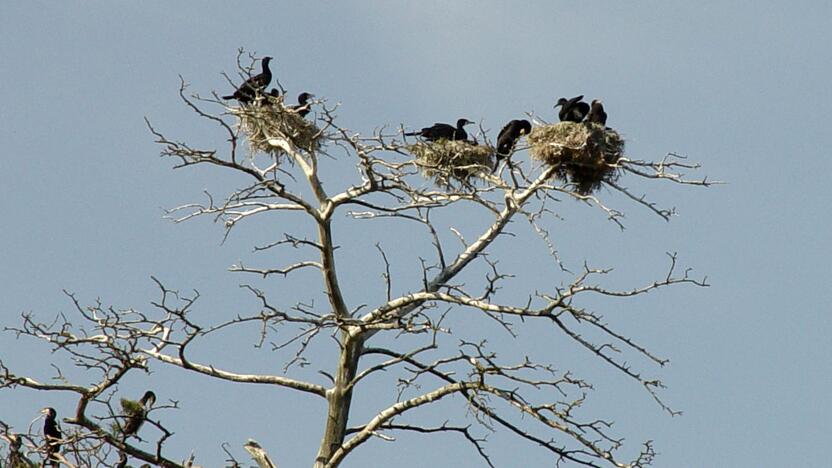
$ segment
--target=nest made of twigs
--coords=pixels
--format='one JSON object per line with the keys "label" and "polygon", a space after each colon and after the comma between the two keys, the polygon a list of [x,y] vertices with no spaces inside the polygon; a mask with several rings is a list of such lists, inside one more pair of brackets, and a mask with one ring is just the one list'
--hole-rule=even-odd
{"label": "nest made of twigs", "polygon": [[548,165],[557,167],[556,177],[575,185],[578,193],[586,195],[600,187],[603,182],[614,182],[619,174],[617,163],[624,154],[625,141],[618,132],[599,124],[589,123],[560,122],[553,124],[535,127],[527,138],[530,145],[530,156]]}
{"label": "nest made of twigs", "polygon": [[284,151],[277,145],[269,142],[275,139],[284,139],[288,141],[294,146],[308,152],[313,152],[320,148],[322,133],[313,123],[300,116],[297,112],[286,107],[283,102],[283,96],[264,96],[251,104],[230,108],[230,112],[238,117],[238,123],[239,127],[247,137],[249,147],[252,153],[260,152],[269,153],[277,156]]}
{"label": "nest made of twigs", "polygon": [[468,185],[477,178],[490,173],[493,167],[493,148],[463,140],[447,140],[443,139],[435,142],[419,142],[406,146],[407,151],[413,155],[415,162],[425,176],[433,179],[438,185],[447,186],[451,185],[454,180]]}

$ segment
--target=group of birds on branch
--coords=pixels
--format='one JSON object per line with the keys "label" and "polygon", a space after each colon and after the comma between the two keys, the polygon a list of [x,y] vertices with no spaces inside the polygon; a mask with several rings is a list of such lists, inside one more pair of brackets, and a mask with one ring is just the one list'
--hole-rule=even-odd
{"label": "group of birds on branch", "polygon": [[[559,98],[554,108],[560,107],[559,118],[561,122],[587,122],[606,126],[607,116],[601,101],[597,99],[588,104],[582,100],[584,96],[580,95],[569,99]],[[267,56],[262,59],[262,72],[249,78],[231,95],[223,96],[226,100],[235,99],[241,104],[250,104],[257,101],[257,97],[266,94],[272,97],[280,97],[280,91],[273,87],[268,93],[264,93],[265,88],[271,83],[272,73],[269,64],[273,58]],[[405,136],[417,136],[432,142],[443,140],[454,141],[468,140],[468,134],[464,127],[475,122],[460,117],[455,126],[445,123],[438,123],[415,132],[404,133]],[[496,150],[497,162],[509,157],[517,142],[521,137],[531,132],[531,124],[527,119],[512,120],[504,126],[498,134]],[[312,94],[303,91],[298,98],[298,105],[286,106],[304,118],[308,113]]]}
{"label": "group of birds on branch", "polygon": [[[61,463],[60,451],[63,440],[63,436],[57,418],[57,411],[51,407],[46,407],[41,412],[44,416],[43,432],[44,440],[44,461],[42,466],[58,467]],[[131,436],[135,436],[147,418],[147,413],[152,407],[156,400],[156,395],[151,391],[147,391],[138,402],[122,399],[122,406],[125,410],[123,425],[119,429],[124,440]]]}
{"label": "group of birds on branch", "polygon": [[[229,100],[235,99],[242,105],[250,104],[257,101],[258,97],[267,95],[273,98],[277,98],[281,96],[280,91],[276,88],[272,88],[267,94],[264,89],[268,87],[272,80],[272,72],[270,68],[270,63],[273,58],[267,56],[262,59],[261,63],[262,69],[261,73],[250,77],[231,95],[222,96],[222,99]],[[310,112],[311,103],[310,100],[315,97],[312,93],[304,92],[298,96],[298,105],[285,106],[288,109],[294,111],[303,118]]]}
{"label": "group of birds on branch", "polygon": [[[597,99],[592,101],[591,105],[582,101],[584,96],[580,95],[570,99],[560,98],[554,107],[561,107],[558,118],[562,122],[573,122],[578,123],[587,122],[606,126],[607,116],[601,101]],[[517,142],[521,137],[530,133],[532,128],[530,121],[523,119],[515,119],[507,123],[500,131],[497,139],[496,152],[497,164],[501,160],[509,157]],[[418,136],[426,140],[434,142],[441,140],[447,140],[451,141],[468,139],[468,134],[463,127],[474,122],[461,117],[457,122],[456,127],[446,123],[436,123],[432,126],[423,128],[416,132],[405,132],[404,136]]]}

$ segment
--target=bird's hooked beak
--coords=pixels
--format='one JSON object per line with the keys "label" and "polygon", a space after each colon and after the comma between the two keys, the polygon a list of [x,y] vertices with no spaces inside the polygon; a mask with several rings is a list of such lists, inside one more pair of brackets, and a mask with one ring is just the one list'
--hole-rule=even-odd
{"label": "bird's hooked beak", "polygon": [[49,412],[49,408],[43,408],[40,412],[40,414],[47,415]]}

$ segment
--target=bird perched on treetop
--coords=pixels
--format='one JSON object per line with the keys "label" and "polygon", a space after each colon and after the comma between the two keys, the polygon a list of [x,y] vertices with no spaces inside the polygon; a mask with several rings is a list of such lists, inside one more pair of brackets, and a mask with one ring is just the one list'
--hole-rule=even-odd
{"label": "bird perched on treetop", "polygon": [[501,130],[498,135],[496,152],[497,164],[495,164],[495,170],[500,160],[509,157],[512,150],[521,136],[526,135],[531,132],[531,125],[529,121],[524,119],[519,121],[515,119],[506,124]]}
{"label": "bird perched on treetop", "polygon": [[121,400],[121,405],[124,411],[126,420],[122,429],[123,435],[128,436],[136,434],[146,419],[147,413],[156,401],[156,395],[151,391],[147,391],[138,402],[123,398]]}
{"label": "bird perched on treetop", "polygon": [[581,101],[584,96],[580,95],[567,100],[568,99],[562,97],[559,99],[554,107],[556,108],[560,105],[559,117],[560,121],[569,121],[578,123],[582,122],[584,118],[590,110],[589,104]]}
{"label": "bird perched on treetop", "polygon": [[457,121],[457,127],[444,123],[436,123],[432,126],[423,128],[417,132],[404,133],[405,136],[420,136],[430,141],[447,140],[465,140],[468,136],[463,127],[466,125],[474,123],[466,119],[462,118]]}
{"label": "bird perched on treetop", "polygon": [[596,99],[592,101],[590,110],[585,121],[606,126],[607,117],[607,113],[605,111],[601,100]]}
{"label": "bird perched on treetop", "polygon": [[45,438],[46,446],[46,452],[44,466],[50,465],[56,467],[60,465],[59,459],[56,455],[60,453],[62,434],[56,418],[57,414],[55,409],[51,407],[47,407],[40,412],[45,415],[43,430],[43,434]]}
{"label": "bird perched on treetop", "polygon": [[316,97],[312,94],[307,92],[302,92],[298,97],[298,104],[290,106],[288,108],[298,113],[301,117],[305,117],[310,111],[311,103],[308,102],[310,98]]}
{"label": "bird perched on treetop", "polygon": [[243,104],[252,102],[255,98],[257,94],[262,92],[264,88],[268,86],[272,79],[272,73],[269,67],[269,63],[273,58],[267,56],[262,59],[262,71],[260,74],[250,77],[231,95],[221,97],[227,100],[232,99],[236,99]]}

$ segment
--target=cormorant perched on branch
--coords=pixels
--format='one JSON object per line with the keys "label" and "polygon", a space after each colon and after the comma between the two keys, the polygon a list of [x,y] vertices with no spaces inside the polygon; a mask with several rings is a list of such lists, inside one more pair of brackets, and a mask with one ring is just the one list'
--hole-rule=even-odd
{"label": "cormorant perched on branch", "polygon": [[236,99],[243,104],[252,102],[258,93],[262,92],[265,87],[268,86],[272,79],[272,73],[269,67],[269,63],[273,58],[267,56],[262,59],[262,73],[251,77],[244,82],[232,95],[224,96],[222,98],[227,100],[232,99]]}
{"label": "cormorant perched on branch", "polygon": [[313,94],[307,92],[303,92],[298,96],[298,100],[299,104],[287,107],[295,112],[302,117],[305,117],[310,111],[311,103],[308,102],[310,98],[314,98]]}
{"label": "cormorant perched on branch", "polygon": [[430,127],[423,128],[418,132],[403,133],[406,136],[420,136],[430,141],[437,141],[442,139],[451,140],[466,140],[468,136],[463,127],[474,122],[462,118],[457,121],[457,128],[445,123],[436,123]]}
{"label": "cormorant perched on branch", "polygon": [[591,102],[591,108],[586,118],[587,122],[596,123],[601,125],[606,126],[607,114],[604,109],[601,100],[596,99]]}
{"label": "cormorant perched on branch", "polygon": [[582,122],[590,110],[589,104],[581,101],[584,96],[580,95],[567,100],[566,98],[560,98],[554,107],[562,106],[559,112],[559,117],[560,121],[569,121],[578,123]]}
{"label": "cormorant perched on branch", "polygon": [[[501,159],[509,157],[513,148],[521,136],[530,133],[531,129],[530,121],[524,120],[512,120],[502,128],[498,135],[496,152],[497,164]],[[495,164],[495,170],[497,165]]]}
{"label": "cormorant perched on branch", "polygon": [[156,401],[156,395],[151,391],[147,391],[138,402],[125,399],[121,399],[121,405],[125,412],[126,421],[122,430],[124,435],[128,436],[136,434],[146,419],[147,413]]}
{"label": "cormorant perched on branch", "polygon": [[43,434],[45,438],[46,446],[46,450],[44,466],[51,465],[49,466],[57,467],[61,464],[56,454],[60,453],[62,435],[56,418],[57,414],[55,409],[51,407],[47,407],[40,412],[45,415],[43,430]]}

